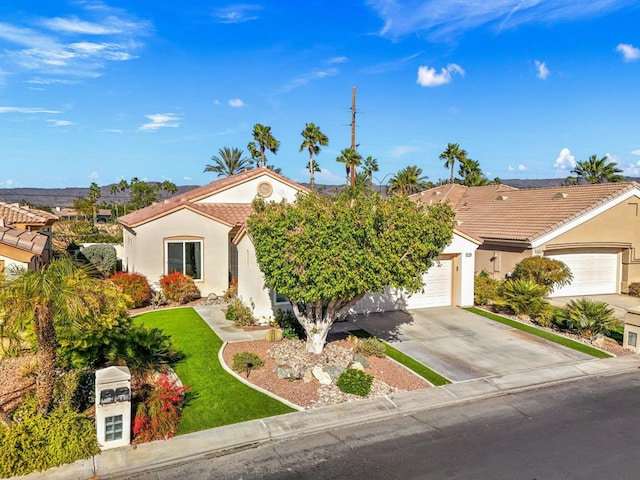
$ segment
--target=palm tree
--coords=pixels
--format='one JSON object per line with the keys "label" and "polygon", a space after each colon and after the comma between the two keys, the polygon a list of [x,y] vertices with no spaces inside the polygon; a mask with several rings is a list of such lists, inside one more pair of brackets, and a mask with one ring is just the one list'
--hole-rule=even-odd
{"label": "palm tree", "polygon": [[87,268],[78,265],[68,256],[53,261],[38,271],[24,270],[17,270],[9,274],[6,280],[0,287],[0,302],[4,319],[15,330],[33,329],[37,346],[38,365],[36,372],[36,395],[39,413],[47,414],[53,395],[56,377],[57,343],[55,326],[59,325],[80,327],[83,320],[99,312],[102,282],[96,278],[91,277]]}
{"label": "palm tree", "polygon": [[363,172],[365,176],[365,180],[368,185],[372,187],[373,181],[373,173],[379,171],[379,167],[377,159],[376,159],[371,156],[369,156],[364,159],[363,164]]}
{"label": "palm tree", "polygon": [[456,160],[461,163],[467,160],[467,153],[464,149],[460,149],[459,144],[455,143],[449,143],[445,151],[439,155],[440,160],[445,160],[444,167],[450,169],[450,183],[454,183],[454,168]]}
{"label": "palm tree", "polygon": [[459,163],[458,175],[461,177],[462,185],[469,186],[479,186],[488,185],[490,182],[484,175],[480,169],[479,162],[471,159],[466,159]]}
{"label": "palm tree", "polygon": [[355,186],[356,174],[356,167],[360,166],[362,158],[360,154],[356,151],[349,148],[347,148],[342,150],[340,155],[335,160],[341,163],[344,163],[347,169],[350,174],[350,184],[352,187]]}
{"label": "palm tree", "polygon": [[219,156],[214,156],[210,159],[215,163],[206,165],[204,172],[215,172],[219,176],[223,176],[227,177],[241,172],[250,165],[250,159],[243,157],[243,151],[235,147],[232,148],[224,147],[219,150]]}
{"label": "palm tree", "polygon": [[408,166],[401,170],[393,177],[389,180],[389,191],[392,193],[402,195],[409,195],[423,190],[428,186],[427,177],[422,175],[422,169],[415,165],[413,166]]}
{"label": "palm tree", "polygon": [[300,146],[300,152],[307,148],[310,157],[308,167],[310,174],[310,187],[312,191],[314,188],[314,174],[317,170],[314,162],[313,155],[319,155],[321,146],[327,146],[329,143],[329,139],[325,134],[321,132],[319,128],[312,123],[308,123],[305,128],[301,133],[304,140]]}
{"label": "palm tree", "polygon": [[[260,164],[261,168],[266,166],[266,158],[265,153],[267,149],[276,155],[278,148],[279,150],[280,142],[271,134],[271,127],[255,123],[252,134],[254,139],[259,148],[261,162]],[[252,151],[251,147],[248,147],[250,151]],[[255,150],[255,143],[254,148]]]}
{"label": "palm tree", "polygon": [[579,179],[581,178],[587,182],[592,184],[610,182],[620,182],[625,180],[621,174],[622,170],[617,167],[617,163],[609,161],[608,155],[598,159],[596,154],[592,154],[586,161],[578,161],[575,168],[571,172]]}

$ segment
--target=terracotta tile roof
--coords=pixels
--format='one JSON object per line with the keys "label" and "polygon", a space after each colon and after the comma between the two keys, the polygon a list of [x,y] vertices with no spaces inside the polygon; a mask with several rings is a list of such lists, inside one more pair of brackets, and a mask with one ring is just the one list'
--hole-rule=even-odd
{"label": "terracotta tile roof", "polygon": [[640,187],[636,182],[627,183],[609,183],[588,185],[565,186],[531,189],[517,189],[500,185],[494,185],[479,187],[452,187],[456,194],[444,190],[439,194],[434,193],[439,187],[414,195],[412,199],[426,203],[433,201],[450,201],[456,213],[456,222],[462,228],[486,240],[494,240],[530,242],[556,229],[607,202]]}
{"label": "terracotta tile roof", "polygon": [[200,212],[210,217],[220,220],[230,226],[238,226],[243,224],[253,211],[252,204],[240,204],[218,203],[216,204],[191,204],[190,208]]}
{"label": "terracotta tile roof", "polygon": [[50,224],[58,220],[57,216],[51,213],[41,210],[21,206],[17,203],[12,204],[0,201],[0,219],[2,219],[5,225],[21,224],[44,225]]}
{"label": "terracotta tile roof", "polygon": [[[231,207],[231,205],[251,205],[247,204],[199,204],[194,202],[225,190],[260,175],[265,174],[296,189],[307,191],[306,187],[302,186],[279,174],[267,168],[252,169],[229,177],[223,178],[172,197],[160,202],[120,217],[119,222],[128,227],[134,227],[183,208],[188,208],[209,215],[231,225],[236,225],[235,219],[244,216],[242,222],[247,218],[250,212],[246,214],[246,209],[241,212],[239,207]],[[215,205],[226,205],[226,207],[216,210],[211,207]]]}
{"label": "terracotta tile roof", "polygon": [[0,226],[0,243],[12,246],[31,253],[38,255],[42,254],[46,244],[48,237],[42,234],[12,227],[4,226]]}

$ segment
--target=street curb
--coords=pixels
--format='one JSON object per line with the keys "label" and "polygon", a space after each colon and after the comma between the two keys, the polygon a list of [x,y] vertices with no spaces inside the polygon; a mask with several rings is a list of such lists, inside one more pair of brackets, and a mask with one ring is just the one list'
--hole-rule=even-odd
{"label": "street curb", "polygon": [[491,398],[592,378],[636,372],[640,369],[640,354],[596,360],[590,360],[540,369],[481,378],[413,391],[297,412],[240,423],[180,436],[164,441],[158,441],[104,451],[91,459],[18,478],[22,479],[73,480],[85,480],[94,476],[104,480],[115,479],[163,468],[211,456],[218,456],[267,443],[353,425],[368,423],[395,416],[406,416],[421,411],[433,410],[487,398]]}

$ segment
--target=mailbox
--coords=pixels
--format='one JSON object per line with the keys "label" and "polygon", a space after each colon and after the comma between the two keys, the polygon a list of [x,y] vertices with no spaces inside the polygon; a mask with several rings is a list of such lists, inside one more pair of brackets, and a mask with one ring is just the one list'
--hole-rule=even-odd
{"label": "mailbox", "polygon": [[95,393],[96,413],[96,423],[98,443],[101,449],[114,448],[130,444],[131,430],[131,377],[128,367],[114,366],[96,371]]}

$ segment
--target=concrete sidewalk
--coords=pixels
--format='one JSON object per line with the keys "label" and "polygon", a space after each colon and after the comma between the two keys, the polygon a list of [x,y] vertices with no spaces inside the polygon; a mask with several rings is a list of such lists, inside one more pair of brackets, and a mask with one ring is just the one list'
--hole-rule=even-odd
{"label": "concrete sidewalk", "polygon": [[601,360],[591,360],[459,382],[449,385],[342,404],[241,423],[180,436],[166,441],[159,441],[105,451],[91,459],[18,478],[25,479],[69,480],[86,480],[96,476],[103,480],[119,478],[177,463],[187,462],[207,455],[216,454],[325,430],[376,421],[391,416],[408,415],[417,411],[440,408],[469,401],[508,394],[514,392],[583,379],[592,376],[605,376],[631,372],[640,370],[640,354]]}

